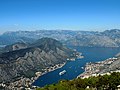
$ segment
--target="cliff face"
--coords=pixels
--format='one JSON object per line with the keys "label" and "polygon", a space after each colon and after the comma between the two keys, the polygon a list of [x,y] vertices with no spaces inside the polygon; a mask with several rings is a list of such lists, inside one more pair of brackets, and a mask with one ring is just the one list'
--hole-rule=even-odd
{"label": "cliff face", "polygon": [[[16,79],[22,76],[26,77],[30,77],[35,75],[33,74],[38,71],[43,71],[41,70],[47,67],[54,66],[55,64],[59,64],[65,62],[68,57],[70,57],[73,52],[73,51],[69,49],[64,46],[59,42],[53,39],[49,38],[43,38],[30,45],[26,46],[19,49],[10,50],[9,52],[4,52],[0,54],[0,82],[7,81],[11,81]],[[14,46],[13,44],[12,46]]]}

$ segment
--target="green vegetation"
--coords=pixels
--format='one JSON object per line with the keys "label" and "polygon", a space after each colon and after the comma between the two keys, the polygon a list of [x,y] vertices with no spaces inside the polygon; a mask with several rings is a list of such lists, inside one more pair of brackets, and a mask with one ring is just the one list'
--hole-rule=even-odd
{"label": "green vegetation", "polygon": [[[62,80],[60,81],[56,84],[48,85],[42,88],[38,88],[37,90],[97,90],[95,89],[100,90],[113,90],[117,89],[117,86],[120,85],[120,73],[115,73],[115,72],[110,75],[108,75],[100,76],[100,75],[96,77],[92,77],[83,79],[79,78],[72,80]],[[88,87],[90,88],[87,88]]]}

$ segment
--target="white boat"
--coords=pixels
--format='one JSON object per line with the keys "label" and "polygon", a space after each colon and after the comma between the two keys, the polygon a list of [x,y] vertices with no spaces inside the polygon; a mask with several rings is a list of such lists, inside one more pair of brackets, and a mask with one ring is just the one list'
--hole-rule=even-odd
{"label": "white boat", "polygon": [[62,70],[64,71],[59,72],[59,75],[62,75],[66,73],[66,70]]}
{"label": "white boat", "polygon": [[84,67],[80,67],[83,69],[84,69]]}

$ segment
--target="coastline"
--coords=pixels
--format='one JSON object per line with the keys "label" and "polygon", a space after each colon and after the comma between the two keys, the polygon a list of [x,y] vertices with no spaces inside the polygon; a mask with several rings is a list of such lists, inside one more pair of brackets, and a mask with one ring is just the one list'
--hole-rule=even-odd
{"label": "coastline", "polygon": [[41,76],[48,73],[49,72],[51,72],[58,69],[63,67],[67,62],[62,63],[64,64],[56,64],[55,66],[51,67],[48,68],[48,67],[44,69],[45,71],[43,73],[39,72],[34,73],[36,74],[36,77],[33,78],[35,78],[33,82],[34,84],[35,80],[36,80]]}
{"label": "coastline", "polygon": [[8,83],[0,83],[0,87],[6,88],[4,89],[6,90],[21,89],[34,90],[40,86],[31,85],[38,79],[38,78],[45,74],[49,72],[51,72],[58,69],[63,67],[67,62],[68,61],[75,61],[75,60],[80,58],[84,58],[84,56],[82,56],[82,53],[78,53],[78,52],[74,54],[74,56],[67,58],[66,61],[60,64],[56,64],[55,66],[47,67],[41,70],[45,71],[43,72],[39,72],[39,71],[35,73],[35,76],[30,78],[24,77],[23,76],[19,77],[20,78],[12,82]]}
{"label": "coastline", "polygon": [[[89,62],[91,63],[86,63],[84,70],[86,70],[81,74],[76,77],[79,78],[79,77],[83,79],[86,78],[88,78],[92,76],[96,76],[94,77],[101,75],[105,75],[105,74],[109,75],[114,72],[120,72],[120,70],[110,70],[108,66],[112,64],[114,62],[120,59],[117,58],[115,57],[111,58],[109,58],[105,60],[93,63]],[[108,71],[107,69],[108,67]]]}
{"label": "coastline", "polygon": [[36,72],[34,77],[28,78],[24,77],[20,77],[19,80],[17,80],[13,82],[9,83],[9,86],[8,84],[7,86],[8,83],[0,83],[0,87],[6,88],[4,89],[6,90],[11,90],[16,89],[14,90],[18,89],[22,90],[20,89],[24,89],[27,90],[25,89],[30,90],[34,90],[39,87],[37,86],[32,85],[35,81],[36,80],[41,76],[49,72],[51,72],[58,69],[63,67],[67,62],[63,62],[62,64],[56,64],[56,65],[52,67],[48,67],[43,70],[46,70],[42,73],[43,72]]}

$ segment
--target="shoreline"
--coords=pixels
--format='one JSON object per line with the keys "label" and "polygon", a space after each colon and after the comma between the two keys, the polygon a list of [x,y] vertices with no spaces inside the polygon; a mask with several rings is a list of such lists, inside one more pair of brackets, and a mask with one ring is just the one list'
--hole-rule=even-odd
{"label": "shoreline", "polygon": [[36,80],[43,75],[56,70],[63,67],[67,62],[62,63],[64,64],[56,64],[55,66],[51,67],[48,68],[48,67],[44,69],[45,71],[43,73],[39,72],[34,73],[36,74],[36,77],[33,77],[36,79],[34,80],[33,84],[35,81]]}
{"label": "shoreline", "polygon": [[76,54],[72,57],[67,58],[66,61],[60,64],[56,64],[55,66],[47,67],[43,69],[41,69],[45,72],[40,71],[42,72],[37,71],[39,72],[35,72],[35,76],[30,78],[24,77],[22,76],[18,78],[18,80],[12,82],[8,84],[9,83],[0,83],[0,87],[2,87],[8,90],[19,89],[25,89],[34,90],[40,86],[31,85],[37,80],[37,79],[43,75],[49,73],[47,72],[51,72],[58,69],[63,67],[68,61],[75,61],[77,59],[84,58],[84,56],[82,56],[82,53],[77,53],[79,52],[75,53]]}
{"label": "shoreline", "polygon": [[[83,79],[86,78],[88,78],[92,76],[96,76],[94,77],[101,75],[106,75],[104,74],[110,75],[110,73],[116,72],[120,72],[120,70],[113,70],[115,71],[110,70],[106,71],[104,69],[100,69],[106,66],[105,65],[107,66],[108,64],[108,66],[113,63],[115,61],[120,60],[118,58],[114,57],[110,58],[109,58],[105,60],[92,63],[91,62],[87,63],[86,64],[84,70],[85,71],[76,77],[79,78],[79,77]],[[110,67],[106,67],[108,68]],[[105,67],[105,69],[106,69],[106,68]]]}
{"label": "shoreline", "polygon": [[19,80],[11,82],[11,84],[10,82],[8,86],[7,84],[9,83],[0,83],[0,87],[2,87],[6,89],[4,90],[8,89],[6,90],[20,89],[20,90],[23,89],[28,89],[26,90],[30,89],[28,90],[34,90],[40,86],[31,85],[37,80],[37,79],[43,75],[49,73],[47,72],[51,72],[58,69],[63,67],[67,62],[63,62],[62,64],[57,64],[54,66],[45,68],[45,70],[42,74],[42,72],[36,72],[34,77],[29,78],[21,76],[19,79]]}

